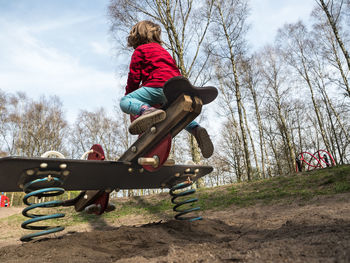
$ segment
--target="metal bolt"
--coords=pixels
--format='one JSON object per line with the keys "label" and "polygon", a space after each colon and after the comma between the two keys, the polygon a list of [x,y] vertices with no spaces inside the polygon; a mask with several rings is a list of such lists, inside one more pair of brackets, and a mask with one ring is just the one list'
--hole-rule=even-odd
{"label": "metal bolt", "polygon": [[19,186],[22,190],[24,186],[25,185],[21,184]]}
{"label": "metal bolt", "polygon": [[156,161],[154,165],[152,166],[155,168],[157,168],[159,165],[159,161],[160,163],[159,157],[156,155],[153,156],[153,157],[155,160]]}
{"label": "metal bolt", "polygon": [[187,173],[188,173],[192,170],[189,168],[188,168],[184,171]]}
{"label": "metal bolt", "polygon": [[157,130],[155,126],[151,127],[151,133],[156,133]]}
{"label": "metal bolt", "polygon": [[128,172],[131,173],[133,172],[133,169],[132,168],[128,168]]}
{"label": "metal bolt", "polygon": [[35,172],[35,171],[31,169],[26,171],[27,175],[31,175],[30,176],[34,174]]}
{"label": "metal bolt", "polygon": [[88,195],[86,193],[84,196],[84,199],[88,199]]}
{"label": "metal bolt", "polygon": [[66,176],[67,176],[71,173],[70,172],[66,170],[67,171],[63,171],[63,175]]}
{"label": "metal bolt", "polygon": [[198,172],[199,174],[199,169],[198,168],[193,171],[197,174]]}
{"label": "metal bolt", "polygon": [[59,167],[61,168],[59,169],[63,169],[62,170],[67,168],[67,164],[62,163],[62,165],[61,163]]}
{"label": "metal bolt", "polygon": [[132,152],[136,152],[137,150],[136,146],[132,146],[131,149]]}
{"label": "metal bolt", "polygon": [[139,171],[141,173],[145,172],[144,171],[144,168],[140,168]]}
{"label": "metal bolt", "polygon": [[46,163],[41,163],[40,166],[40,168],[44,169],[48,167],[48,164]]}
{"label": "metal bolt", "polygon": [[179,173],[175,173],[175,177],[180,177],[181,174]]}

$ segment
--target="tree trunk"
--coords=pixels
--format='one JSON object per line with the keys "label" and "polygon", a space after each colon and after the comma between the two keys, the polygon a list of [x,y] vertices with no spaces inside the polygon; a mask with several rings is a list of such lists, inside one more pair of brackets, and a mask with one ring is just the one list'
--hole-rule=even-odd
{"label": "tree trunk", "polygon": [[241,96],[239,79],[237,74],[235,58],[233,50],[233,44],[227,29],[224,16],[220,5],[218,2],[217,7],[220,16],[221,24],[225,37],[228,49],[229,49],[229,57],[231,69],[234,77],[235,94],[236,98],[237,108],[239,119],[239,123],[242,137],[245,159],[247,178],[249,180],[251,180],[251,169],[252,171],[251,165],[250,156],[247,137],[246,132],[244,125],[242,109],[242,100]]}
{"label": "tree trunk", "polygon": [[347,51],[343,42],[340,36],[339,35],[338,29],[333,17],[330,13],[327,6],[324,1],[325,0],[318,0],[321,5],[322,9],[325,13],[336,39],[345,57],[347,62],[348,68],[350,71],[350,57],[348,51]]}
{"label": "tree trunk", "polygon": [[256,152],[254,143],[248,123],[246,111],[244,107],[243,108],[244,118],[245,122],[245,126],[246,126],[249,137],[252,147],[253,154],[255,162],[257,174],[258,174],[258,178],[261,179],[262,177],[260,169]]}
{"label": "tree trunk", "polygon": [[254,105],[256,119],[257,121],[259,133],[260,149],[261,156],[262,174],[263,176],[261,177],[265,178],[266,174],[265,169],[265,156],[263,148],[264,146],[263,130],[261,118],[259,109],[257,99],[256,93],[251,84],[249,84],[248,87],[251,93]]}
{"label": "tree trunk", "polygon": [[334,54],[338,69],[340,73],[348,95],[350,98],[350,89],[347,77],[343,69],[343,66],[338,55],[338,52],[334,42],[332,38],[331,40],[330,40],[333,52],[333,54]]}

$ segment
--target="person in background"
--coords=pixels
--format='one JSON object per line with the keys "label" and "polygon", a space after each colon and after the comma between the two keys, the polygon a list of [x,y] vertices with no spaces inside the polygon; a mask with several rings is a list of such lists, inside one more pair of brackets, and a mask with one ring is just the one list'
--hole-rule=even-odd
{"label": "person in background", "polygon": [[10,199],[3,193],[5,192],[2,192],[0,198],[0,207],[9,207],[10,205]]}

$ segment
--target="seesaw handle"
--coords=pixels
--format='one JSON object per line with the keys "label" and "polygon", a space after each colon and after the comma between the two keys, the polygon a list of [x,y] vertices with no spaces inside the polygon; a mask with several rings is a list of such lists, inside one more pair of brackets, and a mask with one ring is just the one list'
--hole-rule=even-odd
{"label": "seesaw handle", "polygon": [[159,159],[158,156],[153,156],[155,157],[142,157],[138,158],[138,164],[141,165],[149,165],[154,167],[158,167],[159,163]]}
{"label": "seesaw handle", "polygon": [[[138,158],[138,164],[141,165],[149,165],[155,167],[155,168],[158,167],[159,163],[159,159],[158,156],[153,156],[155,157],[142,157]],[[171,166],[175,165],[175,161],[173,159],[169,159],[165,161],[164,166]]]}

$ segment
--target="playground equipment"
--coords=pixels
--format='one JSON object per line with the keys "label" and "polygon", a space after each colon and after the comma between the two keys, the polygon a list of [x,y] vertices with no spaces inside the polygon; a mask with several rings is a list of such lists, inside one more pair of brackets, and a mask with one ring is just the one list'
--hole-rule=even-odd
{"label": "playground equipment", "polygon": [[9,207],[10,205],[10,200],[2,191],[2,194],[0,196],[0,207]]}
{"label": "playground equipment", "polygon": [[[28,207],[23,210],[22,215],[31,218],[22,224],[22,228],[41,231],[22,236],[21,241],[29,241],[36,237],[64,230],[63,226],[41,226],[32,224],[50,219],[64,217],[64,214],[59,213],[51,215],[43,215],[29,212],[34,209],[62,206],[74,206],[77,212],[83,211],[86,207],[92,204],[98,204],[102,208],[95,214],[102,214],[107,208],[110,193],[115,189],[136,189],[169,188],[172,196],[172,201],[175,205],[174,209],[177,213],[175,219],[192,221],[201,219],[201,217],[192,217],[183,215],[199,210],[199,208],[179,209],[187,204],[192,204],[198,200],[194,199],[179,201],[175,199],[195,193],[194,189],[183,191],[187,187],[191,186],[195,181],[211,172],[214,167],[190,164],[176,165],[174,161],[168,159],[172,139],[194,119],[200,114],[203,105],[211,102],[216,98],[218,93],[216,87],[195,87],[185,78],[180,76],[171,79],[164,84],[164,92],[167,98],[167,105],[163,106],[167,116],[166,119],[150,128],[138,138],[132,146],[116,161],[105,160],[104,152],[101,146],[97,144],[93,145],[89,151],[83,154],[81,159],[65,159],[63,155],[55,151],[46,152],[39,158],[11,157],[0,158],[0,191],[7,191],[11,192],[22,191],[26,193],[23,201]],[[74,199],[62,201],[57,200],[34,204],[28,201],[32,197],[40,198],[60,195],[69,190],[81,190],[82,192]],[[52,156],[57,158],[48,158]]]}
{"label": "playground equipment", "polygon": [[189,199],[180,201],[176,199],[195,193],[195,189],[189,189],[181,192],[175,193],[176,190],[183,189],[188,187],[192,185],[194,183],[190,180],[187,180],[187,181],[177,184],[170,189],[170,194],[172,197],[171,202],[175,205],[173,209],[173,211],[177,212],[179,213],[175,215],[175,219],[180,220],[186,220],[190,221],[201,220],[202,218],[203,217],[187,216],[183,216],[185,215],[192,212],[200,210],[200,207],[192,207],[185,209],[179,209],[179,207],[196,202],[199,200],[196,198]]}
{"label": "playground equipment", "polygon": [[335,166],[336,164],[333,158],[330,153],[324,150],[319,150],[312,154],[309,152],[301,152],[296,158],[296,172],[301,172],[303,169],[304,166],[306,171],[307,171],[319,168],[323,168],[328,167]]}

